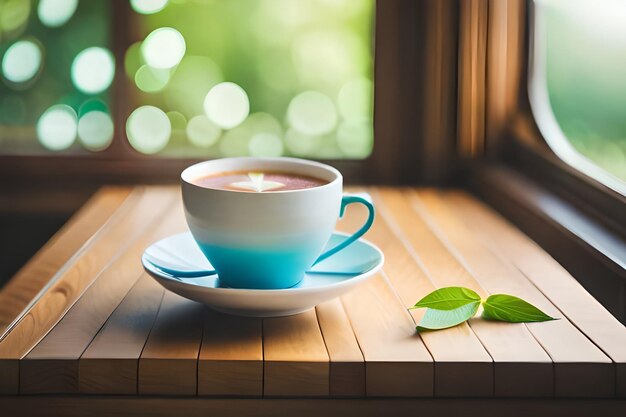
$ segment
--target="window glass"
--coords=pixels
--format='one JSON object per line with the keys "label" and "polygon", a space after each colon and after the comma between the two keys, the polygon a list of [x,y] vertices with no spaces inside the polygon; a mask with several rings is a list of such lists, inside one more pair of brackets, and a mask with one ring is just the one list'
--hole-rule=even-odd
{"label": "window glass", "polygon": [[374,0],[244,0],[222,1],[138,1],[130,1],[141,38],[126,51],[125,68],[134,91],[135,105],[126,124],[127,140],[140,153],[208,157],[248,155],[263,156],[289,155],[320,158],[365,158],[371,153],[373,139],[372,30]]}
{"label": "window glass", "polygon": [[235,155],[290,156],[361,159],[369,156],[373,145],[373,0],[129,0],[124,4],[103,0],[0,0],[0,153],[105,153],[113,141],[127,142],[117,150],[127,149],[127,156],[148,155],[210,158]]}
{"label": "window glass", "polygon": [[534,113],[544,136],[559,156],[584,172],[623,192],[626,179],[626,2],[619,0],[541,0],[534,3],[533,55],[531,61],[530,95]]}
{"label": "window glass", "polygon": [[113,121],[110,111],[109,99],[111,86],[115,75],[115,61],[110,46],[110,14],[108,2],[100,0],[83,1],[71,0],[42,0],[38,2],[27,0],[2,0],[0,6],[0,151],[4,153],[81,152],[92,151],[96,152],[107,148],[113,139]]}

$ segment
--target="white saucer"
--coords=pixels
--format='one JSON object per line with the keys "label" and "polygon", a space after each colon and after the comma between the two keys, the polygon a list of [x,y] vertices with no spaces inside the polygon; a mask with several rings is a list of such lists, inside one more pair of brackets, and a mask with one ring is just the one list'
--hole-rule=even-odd
{"label": "white saucer", "polygon": [[[369,278],[381,269],[384,262],[383,253],[374,245],[361,238],[343,250],[316,265],[315,269],[325,273],[307,273],[302,281],[297,286],[286,289],[271,290],[238,289],[220,286],[218,275],[195,278],[176,277],[159,269],[142,257],[143,268],[165,288],[189,299],[203,303],[215,310],[229,314],[258,317],[288,316],[306,311],[325,301],[341,296]],[[167,254],[178,259],[184,259],[198,268],[213,269],[199,249],[190,233],[183,233],[166,238],[151,245],[145,252]],[[328,247],[336,245],[338,241],[347,238],[344,234],[334,233],[329,242]],[[355,264],[364,266],[363,272],[356,274],[345,272],[354,270]]]}

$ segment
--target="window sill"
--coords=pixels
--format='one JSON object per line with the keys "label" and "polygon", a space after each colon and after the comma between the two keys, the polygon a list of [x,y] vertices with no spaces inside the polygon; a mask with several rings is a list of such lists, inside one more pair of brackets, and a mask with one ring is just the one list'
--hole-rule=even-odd
{"label": "window sill", "polygon": [[[469,188],[507,217],[553,256],[561,264],[620,321],[626,322],[626,241],[619,228],[611,226],[613,220],[606,217],[594,217],[590,211],[583,210],[571,201],[577,201],[570,189],[575,183],[568,172],[552,168],[555,175],[549,177],[550,169],[538,163],[525,172],[533,172],[532,176],[540,180],[534,181],[528,177],[501,165],[477,164],[471,167]],[[622,205],[622,212],[617,214],[623,215],[623,202],[611,200],[611,195],[596,196],[599,190],[586,194],[579,189],[578,194],[581,198],[587,195],[587,204],[594,202],[595,210],[605,210],[600,205],[609,202]],[[518,154],[519,161],[528,163],[539,157],[530,153],[526,154]],[[561,187],[561,193],[552,192],[551,187]]]}

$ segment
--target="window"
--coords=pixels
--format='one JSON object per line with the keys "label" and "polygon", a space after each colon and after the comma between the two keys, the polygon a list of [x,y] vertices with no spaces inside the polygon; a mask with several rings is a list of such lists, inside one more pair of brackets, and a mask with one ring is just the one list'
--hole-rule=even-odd
{"label": "window", "polygon": [[123,8],[102,0],[81,1],[75,0],[0,0],[0,51],[2,59],[2,84],[0,88],[0,153],[64,153],[105,154],[112,141],[127,141],[129,152],[170,157],[204,158],[242,155],[361,159],[370,155],[373,144],[373,32],[374,0],[261,0],[197,1],[132,0]]}
{"label": "window", "polygon": [[530,65],[529,95],[533,112],[539,128],[549,144],[558,156],[571,165],[622,194],[626,193],[626,54],[626,2],[619,0],[607,0],[600,2],[589,0],[536,0],[534,4],[532,42]]}
{"label": "window", "polygon": [[105,1],[86,1],[79,3],[75,0],[43,0],[35,4],[29,0],[6,0],[0,2],[0,48],[2,81],[0,85],[0,152],[5,153],[78,152],[98,151],[107,147],[113,138],[113,121],[110,110],[110,89],[115,71],[113,55],[110,48],[110,11]]}

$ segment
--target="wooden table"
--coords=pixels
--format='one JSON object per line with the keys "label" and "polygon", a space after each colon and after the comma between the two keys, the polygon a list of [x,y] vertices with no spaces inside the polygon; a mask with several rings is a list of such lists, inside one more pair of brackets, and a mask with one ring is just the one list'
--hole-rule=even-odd
{"label": "wooden table", "polygon": [[[266,319],[234,317],[220,314],[166,291],[141,270],[140,255],[150,242],[185,229],[178,187],[103,188],[15,277],[0,293],[0,410],[10,410],[7,415],[108,415],[151,411],[156,415],[183,412],[187,415],[273,415],[277,412],[301,415],[367,415],[412,412],[523,415],[542,409],[572,415],[626,413],[626,329],[597,302],[563,268],[531,240],[490,209],[463,191],[402,188],[367,188],[375,200],[377,219],[367,238],[381,248],[387,257],[383,272],[353,292],[300,315]],[[509,324],[476,319],[443,331],[415,333],[415,324],[424,312],[406,309],[438,286],[467,285],[485,297],[491,293],[511,293],[524,298],[560,320],[545,323]],[[342,230],[354,230],[366,214],[353,207],[338,227]]]}

